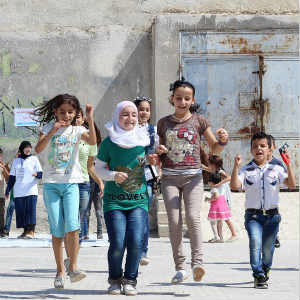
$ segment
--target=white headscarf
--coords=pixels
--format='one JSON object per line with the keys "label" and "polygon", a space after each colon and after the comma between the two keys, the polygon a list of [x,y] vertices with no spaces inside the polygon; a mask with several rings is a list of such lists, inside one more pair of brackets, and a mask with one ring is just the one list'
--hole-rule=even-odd
{"label": "white headscarf", "polygon": [[105,124],[106,129],[108,130],[108,134],[112,142],[124,148],[132,148],[138,146],[142,146],[144,147],[150,145],[150,140],[145,126],[139,127],[137,122],[136,126],[131,130],[125,130],[121,128],[119,121],[120,114],[124,108],[129,106],[135,109],[137,114],[138,113],[136,105],[130,101],[122,101],[117,105],[115,110],[113,114],[112,122],[109,122]]}

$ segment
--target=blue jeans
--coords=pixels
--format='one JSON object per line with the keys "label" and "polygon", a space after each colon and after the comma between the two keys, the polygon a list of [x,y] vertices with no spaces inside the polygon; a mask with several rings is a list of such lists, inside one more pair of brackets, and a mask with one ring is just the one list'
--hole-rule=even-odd
{"label": "blue jeans", "polygon": [[[104,216],[110,243],[108,251],[109,280],[118,280],[123,277],[128,280],[135,281],[137,277],[140,258],[141,258],[144,229],[147,218],[147,211],[138,207],[131,210],[113,210],[105,212]],[[122,264],[125,248],[127,251],[124,276],[123,273]]]}
{"label": "blue jeans", "polygon": [[78,184],[79,190],[79,207],[80,221],[80,225],[81,229],[80,232],[80,237],[81,237],[88,234],[87,219],[88,208],[90,191],[90,183],[88,182],[83,182],[85,183],[80,183]]}
{"label": "blue jeans", "polygon": [[14,198],[11,192],[10,197],[10,201],[6,211],[6,216],[4,230],[6,230],[8,233],[10,230],[11,224],[13,216],[13,213],[15,209],[15,205]]}
{"label": "blue jeans", "polygon": [[94,206],[97,223],[97,234],[102,233],[102,229],[103,209],[103,200],[101,196],[100,198],[99,192],[100,194],[100,189],[97,183],[90,176],[90,187],[91,185],[90,192],[90,196],[87,214],[88,215],[87,220],[87,228],[89,228],[89,220],[92,203]]}
{"label": "blue jeans", "polygon": [[[147,256],[148,248],[148,243],[150,232],[149,217],[147,213],[147,217],[146,224],[144,230],[143,246],[142,257],[146,257]],[[148,207],[149,209],[153,201],[153,181],[151,180],[147,182],[147,190],[149,199],[148,203]]]}
{"label": "blue jeans", "polygon": [[250,262],[254,277],[264,276],[265,272],[271,269],[272,264],[274,249],[275,249],[274,245],[279,228],[279,224],[281,220],[280,214],[270,215],[265,215],[246,212],[245,215],[245,227],[248,233],[249,240],[250,258]]}

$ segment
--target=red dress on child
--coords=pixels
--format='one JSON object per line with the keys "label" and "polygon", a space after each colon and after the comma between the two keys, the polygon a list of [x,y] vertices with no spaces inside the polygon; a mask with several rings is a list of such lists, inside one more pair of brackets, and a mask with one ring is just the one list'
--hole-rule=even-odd
{"label": "red dress on child", "polygon": [[211,189],[211,194],[216,193],[218,198],[214,201],[210,202],[210,208],[208,216],[208,219],[213,221],[216,220],[226,220],[230,218],[232,216],[226,201],[225,193],[226,194],[225,184],[223,184],[219,187]]}

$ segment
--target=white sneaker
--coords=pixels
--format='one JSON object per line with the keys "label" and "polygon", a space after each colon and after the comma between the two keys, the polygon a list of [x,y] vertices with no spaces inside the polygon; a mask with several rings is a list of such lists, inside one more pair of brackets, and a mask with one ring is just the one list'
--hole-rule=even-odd
{"label": "white sneaker", "polygon": [[113,283],[115,284],[111,284],[108,289],[108,294],[113,295],[120,295],[121,293],[121,284],[117,283]]}
{"label": "white sneaker", "polygon": [[137,291],[135,286],[131,284],[127,283],[123,285],[123,290],[125,295],[128,296],[133,296],[137,295]]}
{"label": "white sneaker", "polygon": [[188,276],[185,270],[179,270],[179,272],[178,270],[173,278],[172,277],[171,283],[176,284],[182,282],[186,279],[188,278]]}
{"label": "white sneaker", "polygon": [[205,272],[204,268],[202,266],[198,264],[199,265],[196,265],[192,268],[193,276],[194,281],[199,282],[201,281],[203,276],[204,276]]}
{"label": "white sneaker", "polygon": [[148,265],[150,262],[150,258],[146,256],[142,256],[144,257],[141,257],[140,261],[140,265]]}

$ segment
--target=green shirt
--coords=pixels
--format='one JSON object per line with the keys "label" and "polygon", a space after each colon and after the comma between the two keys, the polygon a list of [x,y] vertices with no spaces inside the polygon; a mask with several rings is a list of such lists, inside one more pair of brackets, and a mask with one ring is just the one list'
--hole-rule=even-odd
{"label": "green shirt", "polygon": [[89,182],[89,176],[87,166],[88,157],[91,156],[95,157],[97,154],[97,145],[90,145],[85,142],[81,140],[79,146],[79,161],[81,169],[83,180],[84,178],[84,182]]}
{"label": "green shirt", "polygon": [[110,170],[114,171],[125,172],[128,174],[128,178],[120,185],[115,183],[115,181],[106,181],[104,190],[103,203],[103,211],[106,212],[112,210],[128,210],[140,207],[148,211],[148,196],[144,171],[145,147],[139,146],[128,149],[120,147],[111,141],[108,136],[101,144],[97,157],[102,161],[107,163]]}

